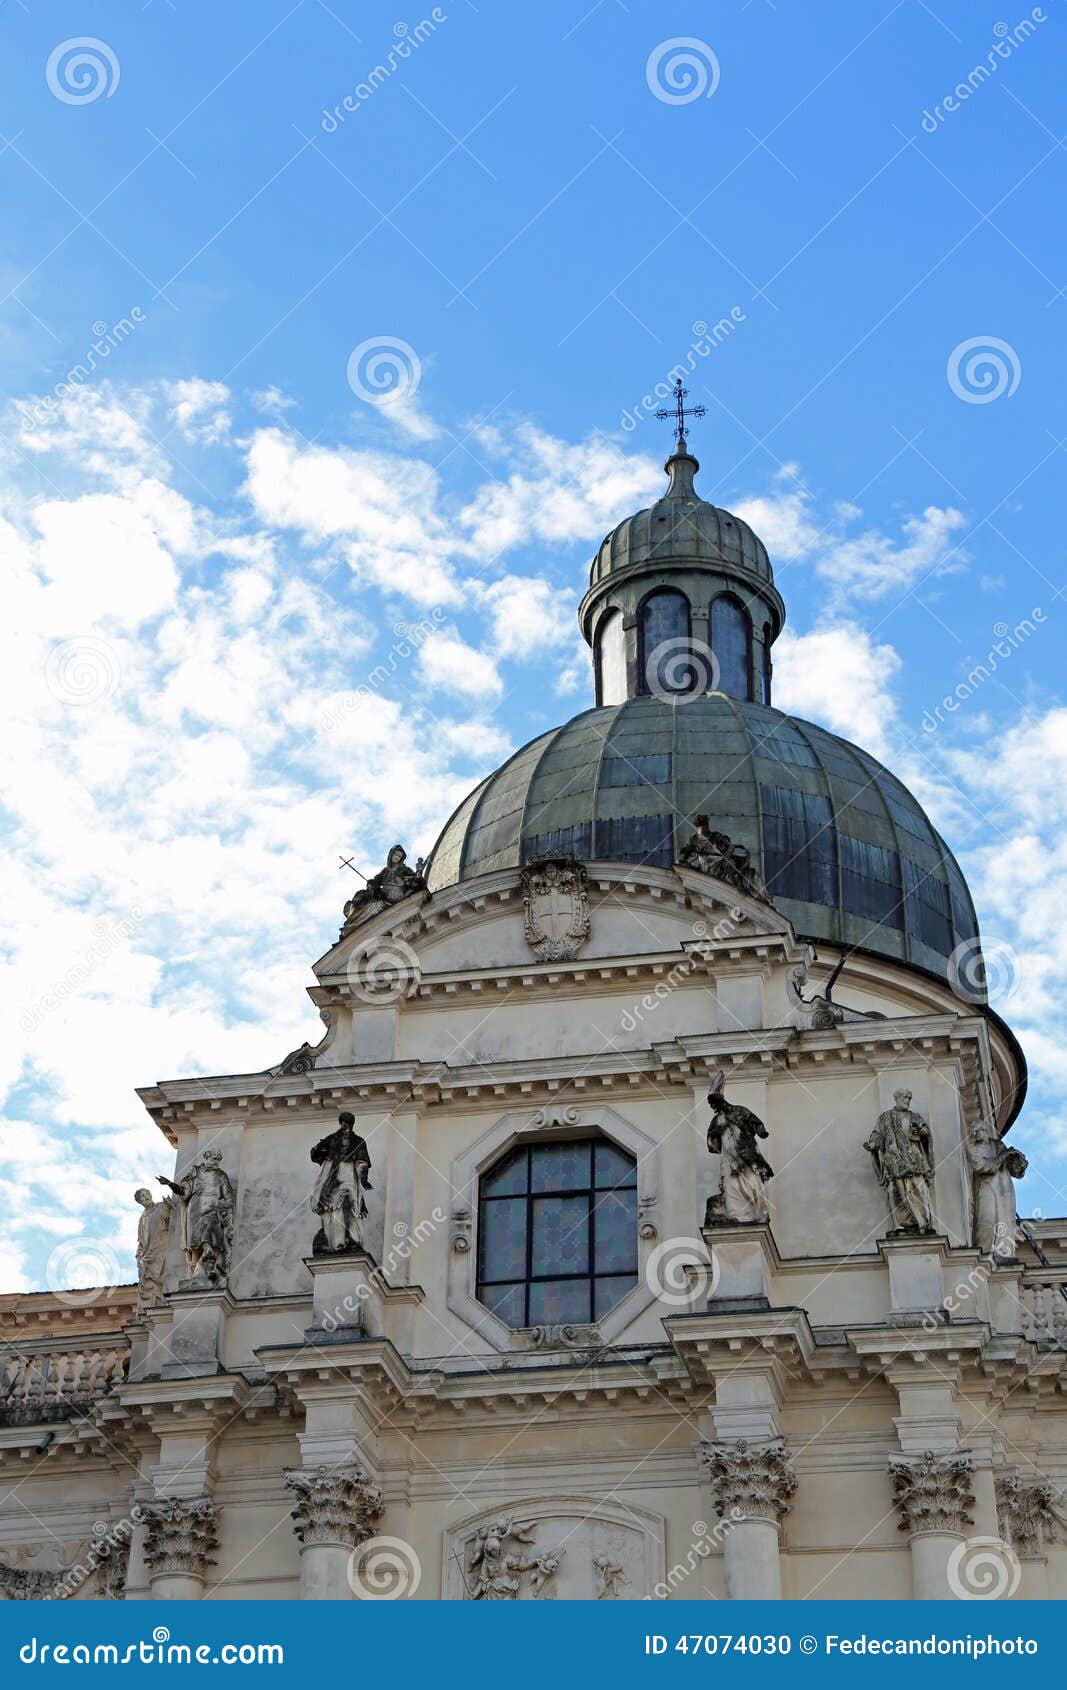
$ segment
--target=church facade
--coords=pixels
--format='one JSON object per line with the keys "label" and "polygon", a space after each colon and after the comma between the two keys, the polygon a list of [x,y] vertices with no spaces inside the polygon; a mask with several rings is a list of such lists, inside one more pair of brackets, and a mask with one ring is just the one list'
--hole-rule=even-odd
{"label": "church facade", "polygon": [[9,1598],[600,1600],[1067,1596],[1066,1221],[1017,1222],[1014,1191],[1026,1160],[1005,1141],[1025,1099],[1025,1062],[1012,1032],[987,1005],[975,911],[959,866],[907,788],[861,749],[772,707],[772,647],[786,615],[765,548],[746,523],[698,498],[695,461],[680,428],[663,499],[619,525],[597,551],[579,618],[594,657],[596,705],[524,747],[469,796],[415,868],[401,847],[346,906],[340,936],[313,969],[325,1035],[265,1072],[161,1081],[139,1093],[174,1157],[174,1178],[142,1193],[137,1287],[0,1297],[0,1590]]}

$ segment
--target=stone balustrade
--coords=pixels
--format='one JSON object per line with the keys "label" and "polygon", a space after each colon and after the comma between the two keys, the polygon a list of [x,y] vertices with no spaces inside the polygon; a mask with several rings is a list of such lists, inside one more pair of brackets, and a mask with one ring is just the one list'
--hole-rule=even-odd
{"label": "stone balustrade", "polygon": [[124,1379],[129,1367],[129,1348],[121,1337],[99,1340],[86,1339],[81,1345],[68,1339],[62,1348],[44,1344],[22,1347],[0,1346],[0,1426],[45,1424],[69,1419],[83,1413]]}
{"label": "stone balustrade", "polygon": [[1024,1276],[1021,1291],[1024,1336],[1040,1347],[1067,1347],[1067,1276],[1063,1269],[1042,1269]]}

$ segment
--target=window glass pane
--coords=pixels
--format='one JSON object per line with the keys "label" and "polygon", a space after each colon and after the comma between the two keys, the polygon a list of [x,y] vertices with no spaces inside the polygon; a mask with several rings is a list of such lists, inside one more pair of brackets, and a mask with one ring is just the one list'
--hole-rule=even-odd
{"label": "window glass pane", "polygon": [[771,633],[769,624],[764,624],[761,666],[761,703],[769,706],[771,702],[771,669],[772,665],[771,650]]}
{"label": "window glass pane", "polygon": [[598,1319],[612,1308],[633,1288],[635,1281],[633,1276],[598,1278],[594,1283],[595,1309],[594,1318]]}
{"label": "window glass pane", "polygon": [[719,668],[719,689],[730,696],[744,700],[749,699],[749,651],[750,627],[748,615],[740,604],[728,597],[720,596],[713,601],[711,609],[711,647]]}
{"label": "window glass pane", "polygon": [[525,1325],[525,1283],[518,1284],[485,1286],[480,1290],[480,1300],[506,1324],[517,1329]]}
{"label": "window glass pane", "polygon": [[534,1275],[588,1273],[589,1225],[588,1218],[589,1202],[585,1194],[575,1197],[547,1197],[534,1200],[532,1206],[532,1271]]}
{"label": "window glass pane", "polygon": [[526,1272],[526,1200],[522,1198],[494,1199],[483,1204],[481,1210],[480,1246],[481,1279],[491,1281],[509,1281],[524,1277]]}
{"label": "window glass pane", "polygon": [[637,1272],[637,1194],[635,1189],[597,1194],[594,1218],[595,1247],[594,1271],[598,1273]]}
{"label": "window glass pane", "polygon": [[697,684],[697,678],[693,665],[681,660],[690,631],[688,600],[680,593],[672,589],[652,593],[641,610],[642,691],[660,696],[664,694],[692,692]]}
{"label": "window glass pane", "polygon": [[636,1165],[633,1158],[612,1144],[601,1142],[595,1146],[595,1183],[598,1188],[606,1188],[636,1183]]}
{"label": "window glass pane", "polygon": [[609,612],[602,623],[598,639],[600,665],[601,703],[605,706],[623,703],[627,696],[627,687],[624,628],[622,611],[616,609]]}
{"label": "window glass pane", "polygon": [[527,1148],[523,1145],[510,1154],[505,1160],[483,1177],[481,1184],[482,1196],[519,1194],[526,1191]]}
{"label": "window glass pane", "polygon": [[584,1189],[590,1185],[590,1147],[588,1142],[576,1143],[559,1143],[533,1147],[531,1154],[532,1171],[530,1188],[535,1192]]}
{"label": "window glass pane", "polygon": [[570,1322],[587,1322],[590,1318],[590,1282],[586,1280],[534,1282],[530,1287],[529,1322],[530,1326],[545,1323]]}

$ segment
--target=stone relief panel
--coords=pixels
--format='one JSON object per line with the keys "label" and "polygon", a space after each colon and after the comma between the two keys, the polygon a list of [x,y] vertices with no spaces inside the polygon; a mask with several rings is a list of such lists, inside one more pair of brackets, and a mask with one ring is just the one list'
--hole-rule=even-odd
{"label": "stone relief panel", "polygon": [[651,1598],[664,1573],[664,1529],[662,1519],[640,1509],[579,1497],[520,1501],[478,1515],[446,1532],[442,1597],[447,1600],[635,1600]]}

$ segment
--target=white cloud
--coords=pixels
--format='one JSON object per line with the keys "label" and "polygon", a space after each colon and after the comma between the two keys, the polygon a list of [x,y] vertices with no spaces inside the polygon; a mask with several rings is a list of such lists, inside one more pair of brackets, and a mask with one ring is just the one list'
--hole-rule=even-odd
{"label": "white cloud", "polygon": [[897,708],[891,685],[903,666],[893,646],[877,643],[857,622],[844,622],[800,635],[787,628],[774,645],[774,699],[777,707],[824,725],[882,758],[891,750]]}
{"label": "white cloud", "polygon": [[449,692],[472,698],[496,698],[503,692],[503,682],[492,658],[472,647],[455,635],[439,631],[431,635],[420,648],[418,661],[421,673],[430,684]]}
{"label": "white cloud", "polygon": [[224,383],[196,378],[183,380],[169,384],[166,390],[171,402],[171,413],[180,432],[187,439],[202,444],[211,444],[221,440],[230,431],[231,419],[228,408],[231,393]]}

